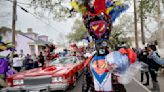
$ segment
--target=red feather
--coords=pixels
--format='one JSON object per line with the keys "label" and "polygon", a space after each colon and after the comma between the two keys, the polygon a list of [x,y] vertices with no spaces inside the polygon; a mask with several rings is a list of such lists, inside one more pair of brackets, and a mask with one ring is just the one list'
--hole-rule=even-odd
{"label": "red feather", "polygon": [[105,12],[106,9],[105,4],[105,0],[95,0],[94,3],[94,9],[95,13]]}
{"label": "red feather", "polygon": [[129,59],[131,64],[135,63],[137,58],[137,54],[130,48],[126,49],[122,48],[118,50],[120,51],[119,52],[122,54],[127,54],[128,58]]}
{"label": "red feather", "polygon": [[127,50],[128,54],[128,58],[129,58],[131,64],[135,63],[137,58],[137,55],[132,49],[128,48]]}

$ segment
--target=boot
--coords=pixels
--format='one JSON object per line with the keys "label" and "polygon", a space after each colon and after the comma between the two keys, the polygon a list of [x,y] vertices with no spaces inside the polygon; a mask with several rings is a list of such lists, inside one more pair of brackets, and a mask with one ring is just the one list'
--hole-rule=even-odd
{"label": "boot", "polygon": [[149,86],[149,78],[148,78],[146,83],[142,84],[145,86]]}
{"label": "boot", "polygon": [[156,82],[152,81],[153,86],[154,87],[150,89],[151,91],[156,92],[160,92],[160,90],[158,82]]}
{"label": "boot", "polygon": [[148,82],[146,83],[142,84],[145,86],[149,86],[149,83]]}

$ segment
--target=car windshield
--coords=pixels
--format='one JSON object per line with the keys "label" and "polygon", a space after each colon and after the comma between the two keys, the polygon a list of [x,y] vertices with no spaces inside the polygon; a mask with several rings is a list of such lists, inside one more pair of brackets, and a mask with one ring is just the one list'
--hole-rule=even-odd
{"label": "car windshield", "polygon": [[63,57],[59,58],[57,60],[53,61],[52,61],[50,65],[61,64],[67,64],[71,63],[69,64],[76,63],[77,60],[76,57]]}

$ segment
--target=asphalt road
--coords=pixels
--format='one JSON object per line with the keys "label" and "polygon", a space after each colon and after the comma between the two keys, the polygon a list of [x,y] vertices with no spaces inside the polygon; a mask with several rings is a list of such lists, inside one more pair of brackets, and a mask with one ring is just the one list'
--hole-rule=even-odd
{"label": "asphalt road", "polygon": [[[140,85],[140,81],[139,83],[138,81],[134,79],[135,80],[131,81],[132,82],[127,85],[125,85],[127,92],[150,92],[148,91],[144,88],[144,85],[143,87],[141,83]],[[71,90],[67,90],[66,92],[83,92],[81,91],[82,87],[82,76],[81,76],[77,83],[76,87]]]}

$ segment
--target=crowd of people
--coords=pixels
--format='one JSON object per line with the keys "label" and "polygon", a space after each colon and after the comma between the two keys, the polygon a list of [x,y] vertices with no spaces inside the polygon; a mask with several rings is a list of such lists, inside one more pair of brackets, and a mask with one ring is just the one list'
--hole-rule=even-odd
{"label": "crowd of people", "polygon": [[15,51],[14,54],[10,53],[6,56],[0,57],[0,69],[1,67],[0,72],[0,89],[7,86],[6,81],[6,79],[7,77],[19,72],[32,69],[40,67],[43,67],[47,65],[45,64],[49,64],[47,63],[51,61],[49,60],[53,60],[57,58],[58,58],[58,54],[54,53],[54,51],[56,47],[53,45],[49,45],[47,43],[43,49],[43,51],[38,54],[40,55],[32,54],[31,55],[29,54],[25,55],[23,51],[23,50],[18,51],[14,50]]}
{"label": "crowd of people", "polygon": [[144,83],[142,84],[146,86],[150,85],[149,79],[150,79],[149,75],[151,76],[152,84],[153,87],[151,89],[152,91],[156,91],[160,92],[159,84],[157,78],[158,72],[160,68],[162,68],[163,63],[164,65],[164,60],[161,59],[160,56],[157,51],[156,45],[152,45],[154,44],[150,45],[149,45],[143,49],[140,49],[138,52],[138,59],[141,63],[142,64],[141,77],[141,82],[144,82],[144,73],[146,76],[146,83]]}
{"label": "crowd of people", "polygon": [[[50,61],[59,58],[57,57],[70,56],[75,56],[82,57],[83,55],[83,53],[81,53],[85,50],[82,48],[78,48],[77,46],[75,50],[75,48],[73,48],[73,51],[71,51],[67,49],[63,49],[63,51],[58,53],[54,53],[55,47],[56,46],[50,45],[45,45],[45,47],[43,51],[44,52],[40,52],[39,55],[34,54],[30,55],[30,54],[25,55],[22,49],[19,54],[15,53],[13,56],[13,60],[9,60],[12,61],[10,62],[10,66],[14,68],[14,70],[16,70],[18,72],[26,70],[29,70],[35,68],[42,67],[49,63]],[[9,54],[8,57],[10,59],[11,58]]]}
{"label": "crowd of people", "polygon": [[18,72],[25,70],[27,70],[40,67],[44,66],[45,60],[45,58],[43,54],[42,53],[41,51],[40,54],[38,56],[35,54],[31,55],[27,54],[28,55],[23,54],[23,50],[22,49],[20,54],[14,54],[12,62],[9,64]]}
{"label": "crowd of people", "polygon": [[12,60],[11,59],[11,54],[10,54],[6,57],[8,58],[10,62],[9,63],[10,66],[13,67],[14,71],[15,69],[17,73],[18,72],[31,69],[45,66],[45,63],[49,61],[50,60],[57,58],[56,54],[57,55],[58,54],[53,53],[53,52],[55,48],[55,46],[51,45],[45,45],[45,47],[43,51],[44,52],[40,52],[39,55],[34,54],[30,55],[30,54],[25,55],[23,51],[24,50],[20,50],[20,51],[19,55],[18,53],[14,53]]}

